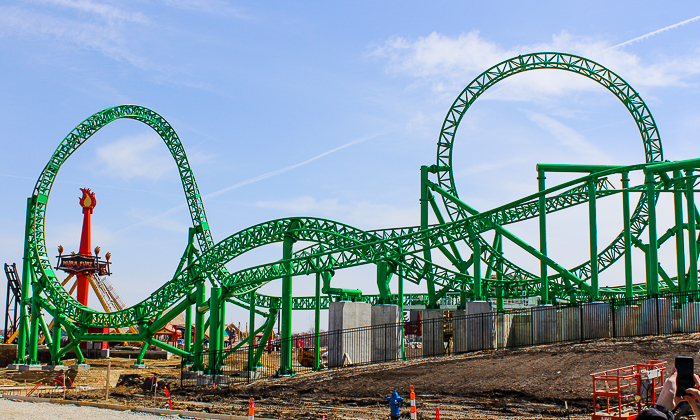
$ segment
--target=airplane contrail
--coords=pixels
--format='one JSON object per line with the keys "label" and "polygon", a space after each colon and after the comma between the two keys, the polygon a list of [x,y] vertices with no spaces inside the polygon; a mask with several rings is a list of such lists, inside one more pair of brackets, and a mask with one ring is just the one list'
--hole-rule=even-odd
{"label": "airplane contrail", "polygon": [[[328,155],[349,147],[369,140],[380,136],[386,134],[386,132],[379,132],[360,137],[342,145],[322,153],[304,161],[251,178],[237,183],[222,189],[203,195],[202,198],[210,198],[218,196],[232,190],[275,176],[289,171],[305,165]],[[118,230],[117,233],[139,226],[164,216],[171,214],[180,209],[186,207],[186,204],[182,204],[165,212]]]}
{"label": "airplane contrail", "polygon": [[700,20],[700,15],[695,17],[691,18],[669,26],[662,28],[646,34],[624,42],[613,46],[606,49],[607,50],[612,49],[623,46],[638,42],[660,33],[682,26],[692,22]]}
{"label": "airplane contrail", "polygon": [[256,177],[246,180],[214,192],[204,195],[203,198],[210,198],[215,197],[234,189],[265,179],[272,177],[307,164],[328,155],[353,145],[361,143],[379,136],[384,133],[376,133],[358,138],[335,148],[327,151],[302,162],[260,175]]}

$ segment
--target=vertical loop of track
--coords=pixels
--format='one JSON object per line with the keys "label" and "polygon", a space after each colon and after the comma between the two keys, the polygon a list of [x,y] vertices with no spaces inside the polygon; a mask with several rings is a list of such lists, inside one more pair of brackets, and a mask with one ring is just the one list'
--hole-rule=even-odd
{"label": "vertical loop of track", "polygon": [[[552,69],[568,71],[581,75],[598,83],[616,96],[626,107],[634,119],[642,138],[646,163],[663,161],[663,151],[658,129],[651,113],[639,94],[622,78],[602,65],[582,57],[563,53],[546,52],[522,55],[506,60],[486,70],[469,83],[453,103],[444,120],[437,145],[437,166],[450,168],[446,171],[438,172],[437,177],[439,185],[454,196],[459,197],[456,186],[452,159],[456,132],[464,115],[478,97],[495,84],[511,76],[527,71],[542,69]],[[610,266],[622,255],[623,237],[621,232],[599,255],[599,272]],[[634,237],[639,237],[647,224],[646,195],[642,194],[631,218],[632,233]],[[460,207],[443,197],[443,203],[450,219],[454,221],[469,218],[468,214]],[[573,274],[582,279],[588,279],[590,275],[590,260],[570,270]],[[483,238],[479,241],[487,247],[483,259],[487,264],[493,251],[489,244]],[[553,278],[560,277],[554,274]]]}

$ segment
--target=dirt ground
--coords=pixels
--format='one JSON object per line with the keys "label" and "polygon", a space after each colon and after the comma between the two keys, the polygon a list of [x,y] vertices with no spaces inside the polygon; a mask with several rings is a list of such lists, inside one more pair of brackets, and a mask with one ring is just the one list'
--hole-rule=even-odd
{"label": "dirt ground", "polygon": [[[179,387],[179,360],[152,362],[150,370],[138,371],[127,369],[132,360],[111,359],[113,369],[121,370],[118,386],[110,391],[110,403],[168,407],[162,390],[153,398],[150,380],[155,372],[161,384],[167,384],[172,393],[173,408],[231,414],[247,415],[248,398],[256,398],[256,416],[277,419],[362,419],[387,418],[389,404],[384,400],[395,388],[405,400],[402,411],[408,419],[408,396],[410,385],[416,386],[418,419],[433,419],[439,405],[442,419],[492,418],[589,418],[592,411],[592,386],[591,373],[652,360],[666,360],[671,366],[676,355],[697,356],[700,345],[700,336],[650,337],[628,340],[603,340],[580,344],[542,346],[525,349],[473,353],[468,355],[347,368],[259,381],[248,385],[242,384],[213,387]],[[68,393],[68,398],[104,401],[104,390]],[[93,370],[106,369],[106,360],[89,360]],[[565,400],[570,408],[568,413],[564,410]]]}

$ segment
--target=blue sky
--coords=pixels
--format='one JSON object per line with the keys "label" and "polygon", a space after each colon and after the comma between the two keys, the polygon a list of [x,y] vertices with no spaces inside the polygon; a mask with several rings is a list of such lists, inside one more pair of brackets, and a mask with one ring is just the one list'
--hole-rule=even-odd
{"label": "blue sky", "polygon": [[[419,224],[419,166],[433,164],[441,122],[455,97],[475,76],[497,62],[525,52],[558,51],[588,56],[615,71],[643,95],[659,126],[667,160],[698,157],[700,49],[700,8],[693,2],[511,2],[470,4],[466,2],[274,2],[250,4],[215,0],[174,0],[130,2],[77,0],[7,1],[0,6],[0,117],[2,149],[0,156],[0,252],[1,262],[21,262],[25,205],[38,175],[59,142],[76,124],[101,109],[125,103],[144,105],[163,115],[181,136],[201,191],[215,240],[269,219],[302,215],[324,217],[367,229]],[[543,71],[515,76],[488,91],[466,115],[458,133],[454,160],[460,197],[483,211],[536,191],[535,163],[634,163],[643,161],[643,148],[634,122],[620,102],[594,82],[563,72]],[[91,187],[97,194],[92,243],[113,254],[113,283],[128,304],[137,303],[170,277],[186,244],[188,218],[175,165],[159,138],[147,127],[133,121],[118,121],[101,130],[62,167],[52,192],[47,219],[47,246],[78,249],[81,219],[78,187]],[[582,262],[587,254],[586,209],[575,209],[550,218],[551,255],[569,267]],[[338,272],[334,285],[376,292],[372,266]],[[621,227],[617,203],[601,203],[600,249],[605,246]],[[279,259],[282,247],[272,246],[251,253],[228,265],[232,269]],[[536,225],[527,223],[512,230],[536,245]],[[295,294],[312,294],[313,278],[295,278]],[[297,313],[293,328],[299,332],[312,326],[312,313]],[[602,284],[622,284],[621,269],[612,269],[601,276]],[[230,309],[226,320],[246,322],[246,314]],[[538,264],[522,257],[522,264],[535,270]],[[264,290],[279,294],[279,281]],[[635,267],[640,268],[644,258],[635,254]]]}

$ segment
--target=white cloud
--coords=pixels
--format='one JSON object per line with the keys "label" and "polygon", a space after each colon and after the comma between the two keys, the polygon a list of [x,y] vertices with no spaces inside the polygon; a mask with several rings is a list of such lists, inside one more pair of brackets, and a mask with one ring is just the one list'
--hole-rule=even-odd
{"label": "white cloud", "polygon": [[304,196],[289,200],[269,201],[256,202],[256,206],[263,208],[277,210],[297,216],[305,216],[325,218],[342,222],[363,229],[375,229],[393,227],[414,226],[420,224],[418,208],[400,208],[386,204],[380,204],[363,201],[350,203],[342,203],[337,199],[318,199],[308,196]]}
{"label": "white cloud", "polygon": [[148,23],[147,19],[140,13],[132,13],[118,8],[112,5],[103,3],[99,3],[88,0],[35,0],[40,3],[49,4],[66,8],[74,9],[81,12],[93,14],[110,21],[127,21],[143,23]]}
{"label": "white cloud", "polygon": [[229,2],[222,0],[163,0],[164,4],[168,6],[184,10],[193,11],[224,16],[232,16],[240,18],[246,17],[240,10],[231,6]]}
{"label": "white cloud", "polygon": [[[478,30],[452,37],[434,32],[427,36],[412,40],[403,37],[395,36],[373,50],[368,56],[386,60],[386,70],[391,73],[408,75],[430,85],[436,93],[459,91],[480,73],[500,62],[521,54],[545,51],[558,51],[583,56],[604,65],[636,87],[684,86],[686,78],[700,73],[700,57],[693,55],[672,59],[661,57],[655,63],[645,63],[635,54],[618,50],[611,50],[609,41],[572,35],[565,31],[554,35],[550,42],[506,48],[481,36]],[[591,90],[597,88],[594,82],[567,72],[551,70],[525,73],[502,83],[494,92],[489,92],[488,97],[492,99],[513,100],[531,100],[553,95],[560,95],[580,90]]]}
{"label": "white cloud", "polygon": [[51,0],[50,4],[76,9],[82,12],[85,16],[71,19],[60,16],[44,9],[40,12],[14,6],[0,7],[0,37],[9,36],[48,38],[83,49],[96,51],[114,60],[125,61],[141,69],[148,69],[152,67],[151,63],[131,51],[129,47],[128,30],[124,25],[131,24],[145,25],[149,22],[140,14],[127,12],[112,6],[99,4],[87,1]]}
{"label": "white cloud", "polygon": [[540,127],[550,134],[562,145],[575,153],[580,157],[582,162],[597,164],[614,164],[613,160],[607,155],[597,146],[587,141],[585,137],[570,127],[551,117],[539,113],[528,112],[528,117]]}
{"label": "white cloud", "polygon": [[170,170],[175,170],[175,165],[170,155],[162,144],[162,140],[155,133],[149,133],[123,138],[110,144],[98,148],[96,152],[99,166],[106,172],[124,179],[130,179],[136,177],[141,177],[149,179],[159,179]]}

